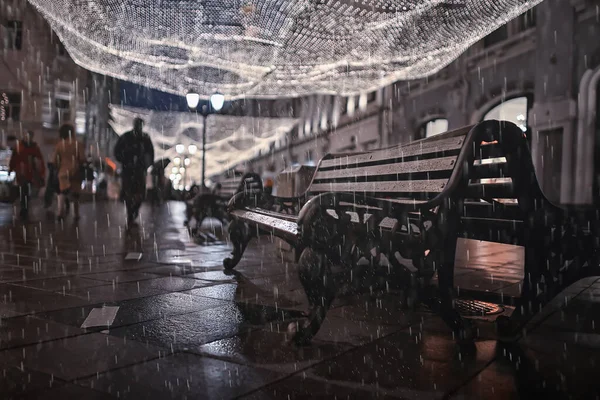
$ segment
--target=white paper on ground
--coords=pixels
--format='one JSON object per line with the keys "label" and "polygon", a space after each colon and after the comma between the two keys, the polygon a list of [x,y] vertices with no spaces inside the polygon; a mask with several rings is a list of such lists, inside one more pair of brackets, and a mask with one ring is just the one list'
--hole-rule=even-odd
{"label": "white paper on ground", "polygon": [[130,252],[125,256],[125,260],[132,260],[137,261],[141,260],[142,256],[142,253]]}
{"label": "white paper on ground", "polygon": [[107,306],[105,307],[92,309],[88,316],[81,326],[81,328],[97,327],[104,326],[110,326],[114,321],[118,311],[120,307],[116,306]]}

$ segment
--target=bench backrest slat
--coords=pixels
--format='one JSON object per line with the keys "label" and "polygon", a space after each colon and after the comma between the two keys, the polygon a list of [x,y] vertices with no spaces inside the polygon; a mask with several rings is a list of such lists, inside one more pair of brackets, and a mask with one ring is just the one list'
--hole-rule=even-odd
{"label": "bench backrest slat", "polygon": [[392,160],[401,160],[408,157],[432,155],[455,150],[459,150],[462,146],[464,140],[464,136],[458,136],[445,139],[428,142],[422,142],[401,146],[397,146],[383,150],[351,156],[323,160],[318,169],[334,168],[339,167],[359,166],[362,164],[367,164]]}
{"label": "bench backrest slat", "polygon": [[311,192],[355,192],[378,193],[438,193],[442,192],[448,180],[446,179],[433,179],[431,180],[399,181],[358,182],[338,183],[316,183],[311,186]]}
{"label": "bench backrest slat", "polygon": [[453,169],[457,156],[448,157],[402,162],[398,163],[368,166],[360,168],[352,168],[328,170],[324,171],[320,170],[316,173],[315,180],[317,182],[321,180],[361,177],[367,178],[385,175],[394,175],[423,172],[442,171],[448,171]]}
{"label": "bench backrest slat", "polygon": [[331,154],[320,162],[308,192],[309,196],[330,192],[358,192],[390,201],[396,199],[404,204],[415,204],[432,199],[443,191],[456,167],[456,162],[465,142],[466,136],[473,127],[470,126],[447,132],[437,136],[406,144],[394,146],[386,149],[352,154]]}

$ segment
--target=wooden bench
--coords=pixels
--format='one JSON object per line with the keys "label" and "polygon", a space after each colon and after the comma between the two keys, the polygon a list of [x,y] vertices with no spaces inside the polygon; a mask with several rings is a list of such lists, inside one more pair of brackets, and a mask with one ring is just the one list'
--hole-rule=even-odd
{"label": "wooden bench", "polygon": [[227,204],[236,193],[243,192],[262,192],[262,182],[260,176],[253,173],[243,174],[234,171],[229,173],[225,179],[216,183],[217,189],[209,193],[200,193],[192,199],[186,203],[186,226],[193,217],[196,221],[196,230],[199,229],[204,219],[208,217],[217,218],[224,226],[227,221]]}
{"label": "wooden bench", "polygon": [[[455,307],[454,268],[457,240],[461,237],[521,245],[525,247],[524,281],[511,319],[499,318],[498,322],[503,331],[513,333],[545,304],[570,283],[592,272],[593,268],[587,268],[593,254],[590,230],[597,231],[598,213],[581,217],[579,210],[559,208],[549,202],[538,185],[528,145],[522,131],[512,123],[500,121],[487,121],[419,141],[386,149],[348,155],[328,155],[321,160],[307,193],[297,198],[274,198],[257,194],[239,193],[234,196],[229,205],[231,240],[234,248],[231,257],[224,259],[224,268],[235,268],[252,236],[271,234],[288,242],[297,250],[301,281],[310,306],[307,322],[291,326],[296,342],[306,342],[317,332],[340,286],[366,282],[377,266],[388,265],[387,271],[414,292],[416,298],[438,313],[460,338],[467,339],[471,336],[469,326]],[[281,204],[292,206],[293,213],[285,214],[271,211]],[[588,230],[581,221],[591,224]]]}

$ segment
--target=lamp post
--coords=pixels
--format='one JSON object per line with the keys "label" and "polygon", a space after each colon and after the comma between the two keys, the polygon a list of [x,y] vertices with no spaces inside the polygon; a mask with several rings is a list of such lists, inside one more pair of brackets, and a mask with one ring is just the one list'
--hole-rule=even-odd
{"label": "lamp post", "polygon": [[[221,110],[224,104],[224,95],[219,93],[214,93],[210,98],[210,105],[203,104],[201,108],[201,114],[203,118],[202,148],[202,174],[201,181],[202,189],[206,188],[205,187],[206,157],[206,141],[207,119],[208,116],[211,112],[211,108],[217,112]],[[194,92],[189,92],[186,96],[186,100],[189,108],[193,111],[198,107],[200,96]],[[192,144],[189,149],[190,154],[194,154],[197,148]],[[193,145],[193,151],[191,150]]]}

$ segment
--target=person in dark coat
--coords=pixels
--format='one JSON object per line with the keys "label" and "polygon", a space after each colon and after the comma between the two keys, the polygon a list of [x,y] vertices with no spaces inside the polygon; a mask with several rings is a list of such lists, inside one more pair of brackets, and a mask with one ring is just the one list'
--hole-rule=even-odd
{"label": "person in dark coat", "polygon": [[152,203],[156,205],[156,204],[160,205],[164,200],[164,184],[165,170],[164,166],[154,165],[151,174],[152,174],[153,190]]}
{"label": "person in dark coat", "polygon": [[144,121],[140,118],[135,118],[133,130],[125,133],[120,137],[115,146],[114,151],[117,161],[121,163],[122,167],[122,181],[123,195],[127,211],[127,219],[128,227],[132,225],[138,216],[140,208],[145,197],[147,169],[153,164],[154,158],[154,151],[153,144],[149,136],[143,132],[143,127]]}
{"label": "person in dark coat", "polygon": [[8,138],[9,145],[13,151],[11,157],[9,164],[9,173],[14,171],[16,176],[16,182],[20,189],[20,215],[23,220],[28,218],[31,193],[32,188],[42,188],[45,184],[45,164],[39,146],[33,140],[33,131],[28,131],[20,142],[14,136]]}

